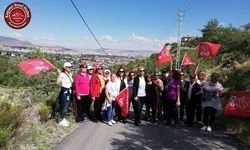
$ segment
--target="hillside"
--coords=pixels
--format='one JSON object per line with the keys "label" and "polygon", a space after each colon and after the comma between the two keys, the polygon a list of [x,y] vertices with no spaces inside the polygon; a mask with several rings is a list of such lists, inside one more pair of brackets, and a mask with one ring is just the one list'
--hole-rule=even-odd
{"label": "hillside", "polygon": [[13,47],[32,47],[35,46],[31,43],[27,41],[22,41],[14,38],[8,37],[0,36],[0,45],[4,46]]}

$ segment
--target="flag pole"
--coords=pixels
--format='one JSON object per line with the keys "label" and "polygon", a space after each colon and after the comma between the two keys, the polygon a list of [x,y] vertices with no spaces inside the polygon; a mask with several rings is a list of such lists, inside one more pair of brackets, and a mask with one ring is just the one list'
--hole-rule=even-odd
{"label": "flag pole", "polygon": [[199,64],[198,62],[195,69],[195,72],[194,73],[196,74],[198,70]]}
{"label": "flag pole", "polygon": [[170,70],[173,70],[173,63],[172,60],[170,64],[172,64],[170,66]]}

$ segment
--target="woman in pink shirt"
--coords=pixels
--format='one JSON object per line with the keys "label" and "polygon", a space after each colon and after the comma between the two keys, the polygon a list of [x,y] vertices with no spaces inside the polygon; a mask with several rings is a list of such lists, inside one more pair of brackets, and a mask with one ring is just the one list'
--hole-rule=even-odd
{"label": "woman in pink shirt", "polygon": [[75,89],[76,99],[76,103],[79,109],[79,111],[77,111],[78,115],[76,116],[78,116],[76,120],[78,121],[76,122],[86,121],[88,120],[89,114],[89,110],[91,103],[89,95],[90,91],[90,78],[87,72],[87,66],[86,64],[82,64],[81,66],[80,64],[80,72],[76,75],[75,80]]}

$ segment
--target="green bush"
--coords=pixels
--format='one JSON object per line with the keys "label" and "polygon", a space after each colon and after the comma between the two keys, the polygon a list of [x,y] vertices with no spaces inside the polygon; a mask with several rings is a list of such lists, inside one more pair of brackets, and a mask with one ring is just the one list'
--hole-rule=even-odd
{"label": "green bush", "polygon": [[44,122],[48,121],[51,117],[52,113],[52,108],[51,107],[46,105],[43,103],[41,103],[40,108],[41,106],[40,110],[39,115],[40,113],[40,121]]}
{"label": "green bush", "polygon": [[8,143],[11,137],[11,128],[0,128],[0,149],[3,149]]}
{"label": "green bush", "polygon": [[22,115],[21,117],[22,111],[22,107],[16,106],[11,106],[11,105],[7,100],[3,100],[1,101],[0,102],[0,149],[1,149],[5,148],[6,144],[7,146],[9,142],[11,137],[15,134],[16,129],[21,125],[22,121]]}

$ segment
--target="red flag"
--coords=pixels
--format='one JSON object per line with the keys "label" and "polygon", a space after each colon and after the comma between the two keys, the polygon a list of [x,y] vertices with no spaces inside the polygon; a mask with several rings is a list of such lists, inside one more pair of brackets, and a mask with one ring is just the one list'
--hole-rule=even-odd
{"label": "red flag", "polygon": [[210,59],[214,57],[218,50],[221,46],[221,44],[215,44],[208,42],[199,42],[198,49],[198,58],[206,58]]}
{"label": "red flag", "polygon": [[167,43],[163,48],[160,53],[157,57],[156,62],[158,64],[162,64],[166,62],[172,62],[172,58],[171,53],[168,48],[167,45]]}
{"label": "red flag", "polygon": [[230,115],[240,116],[245,117],[250,117],[250,92],[231,92],[228,100],[226,104],[225,110],[225,114]]}
{"label": "red flag", "polygon": [[49,70],[54,68],[54,66],[49,62],[45,59],[43,58],[37,58],[35,59],[29,59],[22,62],[18,64],[18,67],[25,73],[30,77],[36,74],[39,74],[41,72],[45,72]]}
{"label": "red flag", "polygon": [[184,65],[182,66],[187,65],[197,65],[197,63],[192,61],[191,57],[189,56],[187,52],[186,52],[183,58],[181,65]]}
{"label": "red flag", "polygon": [[122,116],[126,116],[127,115],[129,110],[128,109],[128,90],[129,92],[128,88],[123,89],[116,97],[116,100],[122,111]]}

